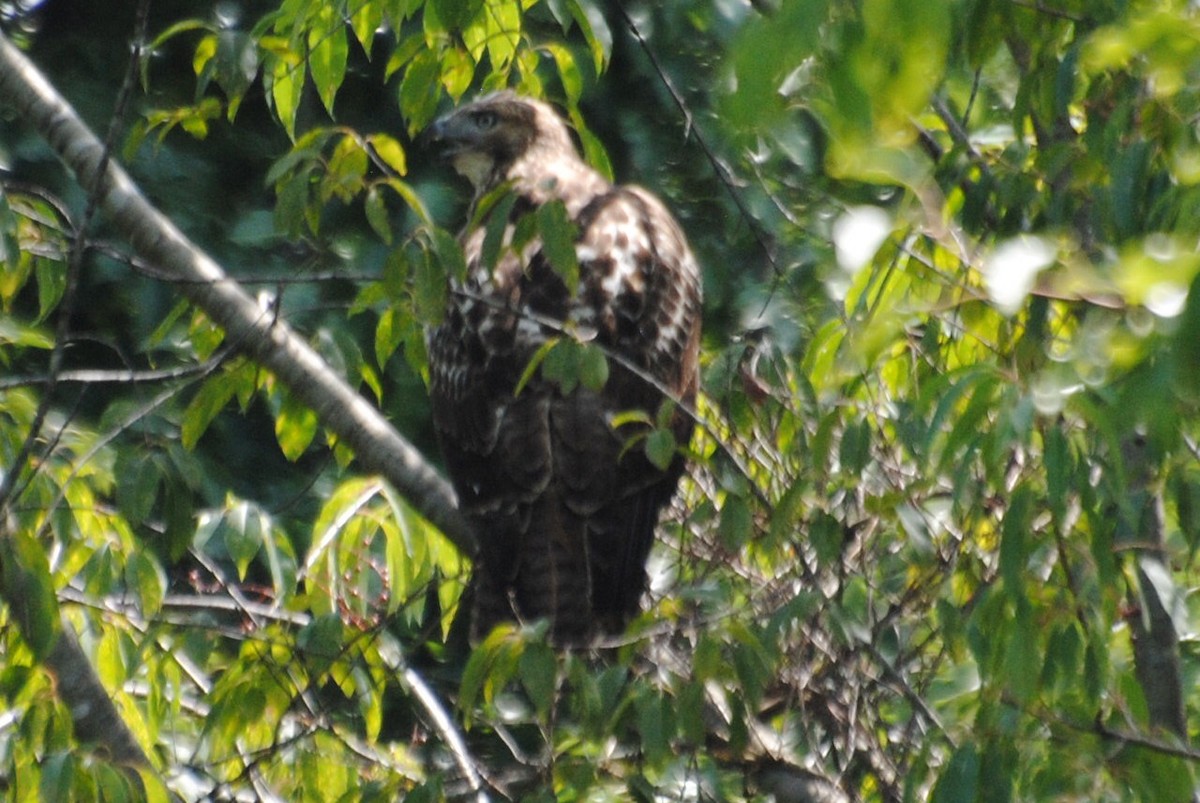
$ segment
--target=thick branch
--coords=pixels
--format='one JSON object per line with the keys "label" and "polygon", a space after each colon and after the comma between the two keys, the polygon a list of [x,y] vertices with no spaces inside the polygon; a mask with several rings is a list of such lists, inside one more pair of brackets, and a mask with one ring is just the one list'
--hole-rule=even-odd
{"label": "thick branch", "polygon": [[82,187],[99,200],[101,208],[130,242],[139,258],[165,272],[185,295],[227,331],[229,339],[278,378],[301,401],[316,413],[321,423],[351,447],[363,468],[383,476],[465,553],[472,554],[474,544],[471,529],[457,510],[454,493],[444,478],[372,406],[329,369],[316,352],[287,326],[263,309],[221,270],[217,263],[193,244],[173,223],[147,201],[124,170],[111,162],[102,172],[103,145],[54,88],[8,39],[0,35],[0,101],[33,126],[77,177]]}
{"label": "thick branch", "polygon": [[76,736],[81,742],[103,745],[114,763],[150,767],[151,763],[124,722],[108,694],[91,668],[69,623],[64,622],[54,646],[44,660],[46,668],[55,676],[57,693],[70,711]]}

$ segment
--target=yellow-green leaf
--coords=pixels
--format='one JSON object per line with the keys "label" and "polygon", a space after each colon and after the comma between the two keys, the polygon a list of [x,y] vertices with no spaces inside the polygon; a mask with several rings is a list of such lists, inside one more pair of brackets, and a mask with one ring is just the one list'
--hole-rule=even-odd
{"label": "yellow-green leaf", "polygon": [[286,394],[283,399],[280,409],[275,418],[275,433],[282,451],[289,460],[296,461],[310,445],[317,430],[318,420],[316,414],[308,407],[299,402],[292,395]]}
{"label": "yellow-green leaf", "polygon": [[405,175],[407,171],[406,155],[403,146],[394,138],[385,134],[374,134],[367,137],[367,142],[377,156],[393,171],[399,175]]}
{"label": "yellow-green leaf", "polygon": [[321,16],[326,25],[314,27],[309,33],[309,68],[319,96],[328,113],[333,116],[335,98],[344,78],[347,64],[348,48],[346,32],[332,4],[328,4]]}

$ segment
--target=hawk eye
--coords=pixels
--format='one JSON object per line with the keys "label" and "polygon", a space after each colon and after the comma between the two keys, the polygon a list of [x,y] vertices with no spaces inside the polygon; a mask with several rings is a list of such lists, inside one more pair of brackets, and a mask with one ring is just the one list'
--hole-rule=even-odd
{"label": "hawk eye", "polygon": [[474,115],[475,122],[478,127],[483,130],[487,130],[493,128],[497,122],[497,117],[494,112],[486,111],[481,111]]}

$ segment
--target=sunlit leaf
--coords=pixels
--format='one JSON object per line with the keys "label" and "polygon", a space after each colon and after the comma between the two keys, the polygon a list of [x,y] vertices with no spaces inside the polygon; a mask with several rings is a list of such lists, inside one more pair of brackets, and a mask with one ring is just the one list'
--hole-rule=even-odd
{"label": "sunlit leaf", "polygon": [[136,596],[143,616],[152,617],[158,613],[167,587],[167,580],[162,568],[152,556],[142,551],[129,556],[126,565],[126,582]]}
{"label": "sunlit leaf", "polygon": [[332,117],[334,111],[334,100],[344,78],[347,64],[348,48],[346,32],[341,19],[332,5],[324,5],[321,17],[321,24],[310,31],[308,43],[309,47],[308,62],[311,76],[324,106]]}
{"label": "sunlit leaf", "polygon": [[267,523],[264,516],[251,504],[244,502],[237,502],[225,514],[223,530],[225,547],[238,568],[239,577],[244,578],[250,563],[256,556],[262,547]]}
{"label": "sunlit leaf", "polygon": [[395,138],[384,134],[373,134],[366,138],[367,143],[376,155],[393,171],[398,175],[405,175],[407,171],[407,163],[404,148]]}
{"label": "sunlit leaf", "polygon": [[292,54],[289,58],[276,58],[272,60],[266,81],[275,113],[290,138],[295,139],[295,128],[297,115],[307,74],[306,62]]}
{"label": "sunlit leaf", "polygon": [[417,54],[406,66],[403,79],[400,85],[399,96],[400,109],[406,121],[409,133],[414,134],[424,128],[433,119],[440,96],[440,83],[438,79],[442,66],[434,53],[426,51]]}
{"label": "sunlit leaf", "polygon": [[275,417],[275,432],[277,440],[283,453],[289,460],[296,461],[304,454],[316,434],[318,423],[317,417],[311,408],[297,400],[292,394],[285,394]]}
{"label": "sunlit leaf", "polygon": [[373,0],[353,0],[350,7],[350,23],[356,39],[368,57],[370,57],[376,34],[382,26],[384,17],[384,4]]}
{"label": "sunlit leaf", "polygon": [[613,40],[612,35],[604,16],[591,0],[564,0],[566,7],[583,34],[591,52],[596,73],[601,74],[611,54]]}

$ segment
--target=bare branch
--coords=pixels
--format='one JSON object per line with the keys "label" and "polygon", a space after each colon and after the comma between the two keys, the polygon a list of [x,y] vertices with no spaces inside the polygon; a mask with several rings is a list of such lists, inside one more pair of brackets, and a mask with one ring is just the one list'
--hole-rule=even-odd
{"label": "bare branch", "polygon": [[55,374],[17,376],[0,379],[0,391],[23,387],[48,385],[52,382],[63,383],[94,384],[147,384],[188,378],[194,376],[207,374],[211,369],[209,363],[172,368],[139,371],[134,369],[105,370],[101,369],[62,371]]}

